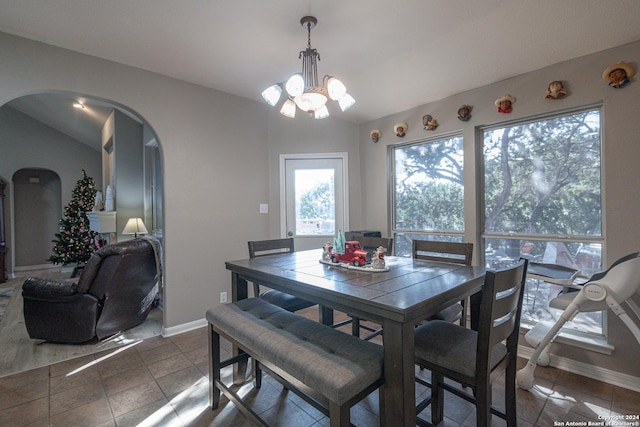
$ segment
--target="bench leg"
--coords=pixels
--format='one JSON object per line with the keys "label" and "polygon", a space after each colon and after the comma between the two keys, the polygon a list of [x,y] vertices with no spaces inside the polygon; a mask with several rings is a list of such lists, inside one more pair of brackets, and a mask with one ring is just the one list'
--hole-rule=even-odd
{"label": "bench leg", "polygon": [[252,357],[251,359],[252,361],[252,370],[254,386],[257,390],[261,387],[262,381],[262,370],[260,366],[260,364],[256,359]]}
{"label": "bench leg", "polygon": [[209,324],[209,332],[208,336],[209,346],[209,402],[213,411],[218,408],[220,397],[220,390],[215,385],[216,381],[220,381],[220,371],[221,367],[220,360],[220,335],[213,330],[213,325]]}
{"label": "bench leg", "polygon": [[350,404],[346,403],[342,405],[339,405],[333,402],[329,402],[330,424],[331,427],[350,427]]}

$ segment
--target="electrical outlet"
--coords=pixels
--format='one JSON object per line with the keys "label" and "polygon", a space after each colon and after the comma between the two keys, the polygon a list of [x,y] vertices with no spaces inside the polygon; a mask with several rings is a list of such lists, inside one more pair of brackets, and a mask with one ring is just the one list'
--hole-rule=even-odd
{"label": "electrical outlet", "polygon": [[220,303],[227,303],[227,292],[221,292],[220,295]]}

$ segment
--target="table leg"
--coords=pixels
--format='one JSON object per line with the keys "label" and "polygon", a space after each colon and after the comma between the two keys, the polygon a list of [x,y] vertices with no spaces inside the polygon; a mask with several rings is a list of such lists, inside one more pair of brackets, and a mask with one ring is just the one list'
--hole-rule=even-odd
{"label": "table leg", "polygon": [[333,325],[334,321],[334,313],[333,309],[324,306],[320,306],[319,309],[319,322],[326,325]]}
{"label": "table leg", "polygon": [[385,382],[384,401],[380,402],[380,415],[381,425],[388,426],[415,426],[416,420],[415,408],[416,404],[415,398],[414,327],[412,323],[403,323],[391,321],[385,321],[383,325],[384,369]]}
{"label": "table leg", "polygon": [[[237,273],[232,272],[232,301],[234,302],[239,300],[248,298],[248,286],[247,281],[239,277]],[[233,364],[233,383],[237,385],[243,384],[246,378],[247,365],[247,361],[246,359]],[[241,351],[236,345],[232,345],[232,356],[234,357],[238,355]]]}

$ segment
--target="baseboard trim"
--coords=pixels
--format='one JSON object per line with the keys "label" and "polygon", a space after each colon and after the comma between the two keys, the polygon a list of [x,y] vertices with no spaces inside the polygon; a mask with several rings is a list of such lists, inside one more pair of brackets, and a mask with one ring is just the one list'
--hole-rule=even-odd
{"label": "baseboard trim", "polygon": [[203,318],[194,321],[174,326],[168,328],[163,326],[162,331],[162,337],[168,337],[187,332],[206,326],[207,322],[205,318]]}
{"label": "baseboard trim", "polygon": [[40,265],[18,266],[14,267],[14,271],[19,272],[29,271],[34,270],[43,270],[56,269],[60,269],[61,267],[60,265],[46,264],[40,264]]}
{"label": "baseboard trim", "polygon": [[[640,392],[640,378],[603,368],[551,354],[550,357],[550,366],[554,367],[561,370],[577,374],[589,378],[593,379],[634,391]],[[534,349],[526,346],[518,346],[518,355],[523,358],[528,360],[533,353]]]}

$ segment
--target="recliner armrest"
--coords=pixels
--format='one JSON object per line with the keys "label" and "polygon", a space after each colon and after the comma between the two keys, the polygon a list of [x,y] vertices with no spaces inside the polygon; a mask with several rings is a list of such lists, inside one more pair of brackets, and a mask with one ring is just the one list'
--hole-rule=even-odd
{"label": "recliner armrest", "polygon": [[25,280],[22,287],[22,293],[23,297],[46,298],[53,298],[57,297],[70,296],[76,293],[77,289],[77,283],[73,282],[61,282],[31,277]]}

